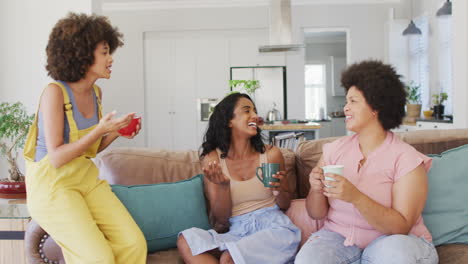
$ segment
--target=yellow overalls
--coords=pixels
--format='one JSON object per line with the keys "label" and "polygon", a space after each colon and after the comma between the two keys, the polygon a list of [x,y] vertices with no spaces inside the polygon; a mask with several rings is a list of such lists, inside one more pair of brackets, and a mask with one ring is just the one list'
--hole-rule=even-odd
{"label": "yellow overalls", "polygon": [[[50,164],[48,154],[40,162],[35,162],[35,153],[38,130],[38,110],[35,119],[30,128],[24,150],[24,154],[26,161],[26,174],[27,204],[31,216],[61,247],[67,264],[80,263],[110,263],[141,264],[146,263],[147,251],[146,241],[141,231],[127,210],[114,194],[106,181],[98,179],[98,169],[89,158],[95,157],[101,140],[94,143],[85,153],[59,168],[55,168]],[[61,87],[64,98],[64,106],[70,129],[70,143],[76,141],[94,129],[97,125],[79,131],[73,116],[72,108],[66,88],[60,83],[54,83]],[[93,90],[98,98],[99,120],[102,116],[100,100],[97,86]]]}

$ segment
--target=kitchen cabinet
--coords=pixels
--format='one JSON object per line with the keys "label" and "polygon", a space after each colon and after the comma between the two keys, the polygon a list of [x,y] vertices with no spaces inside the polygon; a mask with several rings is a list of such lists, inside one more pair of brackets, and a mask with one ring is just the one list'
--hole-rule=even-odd
{"label": "kitchen cabinet", "polygon": [[332,96],[346,96],[344,87],[342,87],[341,82],[341,74],[346,67],[346,59],[347,58],[343,57],[330,56],[330,61],[332,73],[332,81],[331,85],[332,91]]}
{"label": "kitchen cabinet", "polygon": [[145,54],[147,58],[145,62],[146,100],[146,114],[147,136],[148,147],[174,150],[197,149],[197,113],[193,110],[197,109],[197,99],[194,87],[195,79],[195,73],[192,68],[195,63],[195,57],[191,50],[194,44],[191,40],[179,41],[178,39],[167,36],[153,36],[145,40]]}
{"label": "kitchen cabinet", "polygon": [[392,132],[406,132],[415,130],[418,128],[414,125],[401,125],[397,128],[391,129]]}
{"label": "kitchen cabinet", "polygon": [[416,130],[438,129],[450,129],[454,128],[453,123],[439,122],[431,122],[421,121],[417,121],[416,124]]}
{"label": "kitchen cabinet", "polygon": [[332,130],[331,121],[320,121],[316,123],[318,123],[320,124],[319,135],[320,138],[324,138],[331,137],[332,133]]}
{"label": "kitchen cabinet", "polygon": [[318,122],[321,126],[319,130],[319,134],[320,138],[333,137],[345,136],[346,135],[346,131],[345,122],[344,123],[345,118],[343,117],[339,117],[335,118],[330,119],[332,120],[326,121],[322,121]]}
{"label": "kitchen cabinet", "polygon": [[444,129],[450,129],[454,128],[453,123],[441,122],[440,122],[439,122],[417,121],[415,125],[402,125],[397,128],[391,130],[394,132],[406,132],[420,130]]}
{"label": "kitchen cabinet", "polygon": [[332,130],[331,131],[331,136],[334,137],[342,136],[346,135],[346,129],[345,118],[343,117],[335,117],[331,119],[331,126]]}
{"label": "kitchen cabinet", "polygon": [[201,30],[179,31],[151,31],[144,34],[144,48],[145,112],[143,116],[143,127],[145,131],[147,147],[176,150],[198,149],[201,145],[208,122],[200,119],[201,111],[200,103],[202,98],[222,99],[229,91],[229,69],[234,66],[257,65],[285,65],[284,54],[274,54],[267,56],[258,53],[258,46],[268,42],[268,31],[264,29],[241,29],[239,30]]}

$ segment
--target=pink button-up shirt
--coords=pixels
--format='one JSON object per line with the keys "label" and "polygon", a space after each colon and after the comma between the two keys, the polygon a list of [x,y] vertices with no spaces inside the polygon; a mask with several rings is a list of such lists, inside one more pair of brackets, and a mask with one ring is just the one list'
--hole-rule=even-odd
{"label": "pink button-up shirt", "polygon": [[[344,165],[344,176],[363,193],[378,203],[388,208],[392,207],[392,192],[393,184],[423,163],[427,173],[432,165],[432,160],[401,140],[391,132],[387,132],[386,138],[380,146],[368,155],[367,159],[362,168],[358,170],[359,163],[364,157],[359,146],[358,135],[347,136],[323,146],[323,158],[326,165],[331,165],[335,164]],[[354,206],[350,203],[337,199],[329,199],[330,205],[327,218],[324,224],[325,229],[339,233],[345,237],[344,245],[348,246],[353,245],[364,248],[375,239],[383,234],[372,227]],[[433,240],[420,215],[409,233],[420,237],[424,237],[428,242]]]}

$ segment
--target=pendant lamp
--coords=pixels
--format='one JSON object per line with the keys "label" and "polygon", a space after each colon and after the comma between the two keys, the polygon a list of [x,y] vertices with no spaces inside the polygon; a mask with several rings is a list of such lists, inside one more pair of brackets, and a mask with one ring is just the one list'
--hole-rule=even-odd
{"label": "pendant lamp", "polygon": [[[404,30],[402,34],[406,36],[407,35],[421,35],[422,33],[421,31],[416,25],[413,21],[412,18],[409,24],[405,30]],[[413,15],[413,1],[411,1],[411,18]]]}
{"label": "pendant lamp", "polygon": [[452,3],[449,1],[451,0],[447,0],[439,10],[437,11],[436,16],[447,16],[452,14]]}

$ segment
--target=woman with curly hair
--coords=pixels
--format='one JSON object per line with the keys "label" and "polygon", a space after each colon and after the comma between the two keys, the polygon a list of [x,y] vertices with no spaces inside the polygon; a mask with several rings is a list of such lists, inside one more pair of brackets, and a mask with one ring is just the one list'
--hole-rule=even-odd
{"label": "woman with curly hair", "polygon": [[[425,204],[428,190],[427,173],[431,166],[432,160],[398,138],[389,130],[400,125],[405,112],[406,93],[398,75],[393,68],[378,61],[366,61],[350,66],[342,75],[341,81],[347,92],[344,110],[346,117],[346,128],[356,133],[350,136],[346,136],[323,146],[323,155],[309,177],[311,188],[306,200],[306,210],[313,219],[325,219],[323,228],[312,234],[299,252],[295,260],[296,264],[311,263],[422,263],[433,264],[438,263],[438,256],[430,234],[423,221],[421,214]],[[327,173],[325,179],[322,167],[327,165],[344,165],[343,175]]]}
{"label": "woman with curly hair", "polygon": [[[110,79],[113,60],[112,55],[116,48],[123,45],[121,33],[111,26],[106,18],[101,16],[70,13],[68,16],[58,21],[51,32],[46,50],[47,56],[47,70],[50,76],[56,80],[45,88],[41,96],[35,120],[30,129],[24,152],[27,163],[27,204],[31,216],[60,246],[67,263],[145,263],[147,254],[146,242],[142,233],[126,209],[114,194],[106,181],[98,179],[98,170],[91,159],[120,136],[118,130],[129,124],[135,113],[130,113],[114,119],[115,111],[102,117],[101,108],[102,91],[95,83],[100,78]],[[139,125],[137,131],[126,138],[133,138],[139,131]]]}
{"label": "woman with curly hair", "polygon": [[[290,198],[284,173],[284,161],[281,151],[276,147],[263,144],[258,126],[258,116],[254,104],[247,94],[234,93],[224,98],[215,108],[209,120],[208,128],[205,136],[201,155],[205,186],[211,210],[211,218],[217,231],[192,228],[181,232],[177,243],[179,251],[186,263],[282,263],[286,263],[293,260],[300,240],[300,231],[280,209],[286,210],[290,204]],[[264,187],[255,175],[256,169],[262,163],[280,163],[280,171],[273,176],[280,182],[270,182],[271,188]],[[218,233],[221,229],[225,230],[229,228],[228,233]]]}

